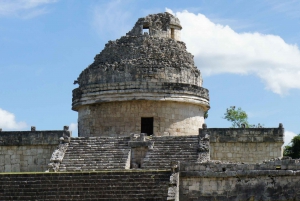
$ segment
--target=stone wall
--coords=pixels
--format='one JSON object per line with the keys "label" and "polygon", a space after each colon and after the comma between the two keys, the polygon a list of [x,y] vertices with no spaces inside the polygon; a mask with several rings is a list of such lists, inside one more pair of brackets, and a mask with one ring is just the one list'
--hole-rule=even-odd
{"label": "stone wall", "polygon": [[47,166],[53,151],[55,150],[56,145],[38,145],[34,146],[30,145],[16,146],[0,146],[0,172],[42,172],[47,170]]}
{"label": "stone wall", "polygon": [[79,125],[79,136],[91,137],[96,136],[128,136],[132,133],[141,133],[141,117],[154,117],[154,136],[173,135],[198,135],[198,128],[202,126],[204,120],[203,116],[204,112],[200,106],[192,104],[164,101],[126,101],[121,102],[104,103],[100,104],[82,107],[79,110],[79,115],[78,119]]}
{"label": "stone wall", "polygon": [[202,136],[206,134],[210,135],[210,160],[216,160],[249,163],[260,163],[268,159],[282,157],[283,151],[282,145],[283,145],[284,132],[284,128],[209,128],[207,129],[200,129],[200,135]]}
{"label": "stone wall", "polygon": [[63,130],[61,131],[22,131],[0,132],[0,172],[24,172],[41,171],[41,172],[46,170],[52,153],[55,149],[59,143],[59,138],[63,136],[70,136],[70,131]]}
{"label": "stone wall", "polygon": [[213,160],[229,161],[234,162],[255,163],[259,163],[269,159],[274,158],[282,157],[283,152],[282,151],[282,147],[283,143],[282,142],[272,143],[264,142],[266,143],[239,142],[241,143],[211,143],[210,150],[210,159]]}
{"label": "stone wall", "polygon": [[254,201],[259,200],[274,200],[278,201],[289,200],[300,200],[300,193],[299,189],[300,183],[300,164],[298,160],[279,160],[277,161],[271,161],[261,164],[217,164],[210,162],[211,163],[193,164],[180,164],[180,200],[190,201],[191,200],[199,200],[203,201],[210,200],[220,201],[227,200],[233,201],[248,200]]}

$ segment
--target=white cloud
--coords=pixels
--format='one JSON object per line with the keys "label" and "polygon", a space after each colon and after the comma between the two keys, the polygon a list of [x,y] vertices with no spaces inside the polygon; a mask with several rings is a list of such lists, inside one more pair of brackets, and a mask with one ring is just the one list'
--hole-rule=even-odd
{"label": "white cloud", "polygon": [[288,145],[291,141],[293,138],[294,137],[298,134],[295,133],[290,131],[285,131],[284,136],[285,134],[284,139],[284,146]]}
{"label": "white cloud", "polygon": [[[299,48],[295,45],[287,44],[281,37],[274,35],[266,35],[259,33],[237,33],[228,26],[213,23],[205,15],[191,13],[187,11],[174,13],[180,20],[183,27],[181,33],[182,39],[187,45],[188,50],[194,55],[196,64],[204,75],[210,75],[223,73],[244,74],[253,74],[261,78],[265,84],[266,88],[278,94],[285,94],[291,89],[300,89],[300,53]],[[173,12],[169,9],[165,9],[169,12]]]}
{"label": "white cloud", "polygon": [[57,2],[59,0],[1,0],[0,3],[0,16],[14,16],[23,18],[27,19],[35,17],[39,15],[44,14],[48,12],[44,5]]}
{"label": "white cloud", "polygon": [[24,122],[16,122],[14,114],[0,108],[0,128],[10,130],[18,130],[23,129],[27,127],[27,124]]}
{"label": "white cloud", "polygon": [[69,126],[69,130],[72,131],[72,136],[74,137],[78,136],[78,124],[76,123],[71,123]]}

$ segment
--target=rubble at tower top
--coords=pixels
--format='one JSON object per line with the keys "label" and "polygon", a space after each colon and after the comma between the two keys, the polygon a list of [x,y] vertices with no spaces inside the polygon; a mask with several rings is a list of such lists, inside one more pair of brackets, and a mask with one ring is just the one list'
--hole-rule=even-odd
{"label": "rubble at tower top", "polygon": [[[94,62],[80,74],[79,78],[75,81],[81,87],[92,84],[116,83],[133,82],[154,82],[181,83],[194,85],[202,87],[202,78],[200,72],[195,65],[193,55],[187,52],[185,43],[180,41],[180,30],[182,28],[178,19],[168,12],[150,15],[139,19],[131,30],[126,35],[115,41],[110,41],[106,44],[104,49],[96,56]],[[142,32],[148,28],[148,32]]]}
{"label": "rubble at tower top", "polygon": [[137,36],[143,34],[143,31],[148,30],[150,36],[162,37],[171,38],[180,41],[180,31],[182,28],[179,19],[167,12],[164,13],[152,14],[147,16],[144,18],[139,18],[135,25],[131,31],[126,34],[129,35],[133,35]]}

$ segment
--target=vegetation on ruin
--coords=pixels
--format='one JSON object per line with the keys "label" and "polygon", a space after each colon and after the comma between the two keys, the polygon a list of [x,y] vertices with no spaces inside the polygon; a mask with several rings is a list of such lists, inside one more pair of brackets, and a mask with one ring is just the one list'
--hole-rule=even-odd
{"label": "vegetation on ruin", "polygon": [[257,123],[259,124],[255,125],[256,124],[250,124],[248,121],[248,117],[247,113],[240,108],[240,107],[236,109],[236,107],[234,106],[230,106],[232,107],[226,109],[226,113],[224,113],[224,117],[223,118],[231,122],[232,124],[231,128],[242,128],[243,123],[245,126],[245,128],[263,128],[264,126],[264,124]]}
{"label": "vegetation on ruin", "polygon": [[250,125],[248,121],[248,117],[247,113],[240,108],[240,107],[236,109],[236,107],[234,106],[229,107],[231,108],[227,108],[223,118],[231,122],[232,124],[231,128],[241,128],[243,123],[247,129],[248,128],[253,127],[253,125]]}
{"label": "vegetation on ruin", "polygon": [[208,111],[205,111],[204,115],[204,119],[207,119],[208,117]]}
{"label": "vegetation on ruin", "polygon": [[285,146],[283,155],[286,156],[288,156],[294,159],[296,158],[300,158],[300,134],[299,134],[293,138],[289,144],[290,145]]}

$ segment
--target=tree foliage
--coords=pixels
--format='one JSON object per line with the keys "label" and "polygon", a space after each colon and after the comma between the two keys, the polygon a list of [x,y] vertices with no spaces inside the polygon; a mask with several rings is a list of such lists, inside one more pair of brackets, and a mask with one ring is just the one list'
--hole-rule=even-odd
{"label": "tree foliage", "polygon": [[205,111],[204,115],[204,119],[207,119],[208,117],[208,111]]}
{"label": "tree foliage", "polygon": [[231,128],[241,128],[243,123],[244,124],[246,128],[253,127],[253,126],[248,123],[248,117],[247,113],[240,108],[240,106],[237,110],[235,106],[231,106],[231,107],[226,109],[226,113],[225,113],[223,118],[231,122],[232,122],[232,124]]}
{"label": "tree foliage", "polygon": [[283,155],[286,156],[292,157],[293,159],[298,158],[300,158],[300,134],[298,134],[298,135],[294,137],[291,141],[290,145],[285,146]]}

